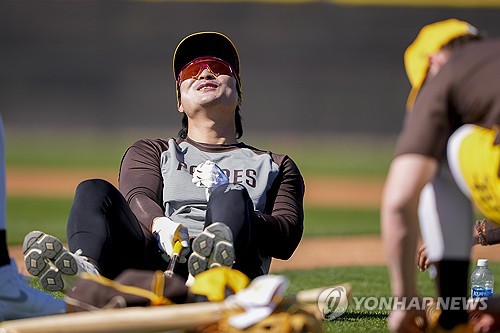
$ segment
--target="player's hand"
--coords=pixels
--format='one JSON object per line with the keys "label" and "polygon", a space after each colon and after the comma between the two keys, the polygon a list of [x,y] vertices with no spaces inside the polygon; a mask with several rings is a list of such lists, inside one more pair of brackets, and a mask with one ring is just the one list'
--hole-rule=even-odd
{"label": "player's hand", "polygon": [[476,315],[471,321],[471,322],[474,326],[474,332],[479,333],[487,333],[494,332],[498,331],[498,319],[494,315],[486,313],[479,313],[481,314],[476,314]]}
{"label": "player's hand", "polygon": [[154,219],[153,224],[153,233],[158,242],[160,248],[170,257],[171,257],[173,253],[173,249],[175,242],[179,241],[182,245],[182,249],[179,254],[178,261],[182,263],[186,262],[186,258],[189,252],[189,236],[188,229],[179,223],[173,222],[170,218],[166,217],[159,217]]}
{"label": "player's hand", "polygon": [[196,167],[193,174],[192,182],[198,187],[202,188],[206,188],[207,202],[213,190],[219,186],[229,183],[229,179],[221,168],[215,163],[213,161],[207,160]]}
{"label": "player's hand", "polygon": [[427,252],[425,244],[424,244],[418,249],[417,253],[417,257],[416,259],[418,268],[423,272],[429,267],[430,263],[429,258],[428,260]]}
{"label": "player's hand", "polygon": [[398,309],[392,311],[388,319],[388,325],[390,333],[420,333],[424,331],[426,325],[425,318],[425,311],[409,310],[402,310]]}
{"label": "player's hand", "polygon": [[473,324],[475,333],[479,333],[500,332],[500,299],[498,296],[494,296],[494,297],[483,299],[477,302],[478,299],[469,299],[467,304],[467,308],[469,315],[469,321]]}

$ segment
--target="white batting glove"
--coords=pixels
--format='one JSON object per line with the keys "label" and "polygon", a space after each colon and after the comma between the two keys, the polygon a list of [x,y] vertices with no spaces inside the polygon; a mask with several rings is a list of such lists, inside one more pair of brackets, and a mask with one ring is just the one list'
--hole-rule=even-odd
{"label": "white batting glove", "polygon": [[153,230],[153,234],[157,240],[160,247],[169,257],[172,257],[175,242],[179,241],[182,245],[182,249],[179,254],[178,261],[182,263],[186,262],[189,251],[189,238],[188,229],[179,223],[173,222],[170,218],[166,217],[159,217],[154,220],[152,230]]}
{"label": "white batting glove", "polygon": [[207,160],[196,167],[193,174],[192,182],[198,187],[202,188],[206,188],[206,197],[208,202],[211,193],[219,186],[229,183],[229,179],[220,167],[215,163],[213,161]]}

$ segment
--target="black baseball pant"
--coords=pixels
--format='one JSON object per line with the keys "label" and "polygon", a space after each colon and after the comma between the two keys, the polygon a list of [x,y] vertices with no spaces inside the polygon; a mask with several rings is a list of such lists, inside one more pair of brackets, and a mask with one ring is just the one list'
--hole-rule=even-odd
{"label": "black baseball pant", "polygon": [[[167,269],[167,263],[162,257],[162,253],[153,235],[141,225],[131,210],[125,199],[118,189],[108,182],[100,179],[85,180],[78,185],[68,221],[67,228],[67,238],[70,251],[82,250],[82,255],[89,257],[96,265],[102,275],[112,279],[128,268],[151,270],[163,270]],[[254,214],[253,205],[245,186],[230,184],[221,186],[214,190],[210,197],[207,208],[205,227],[214,222],[222,222],[229,226],[232,231],[236,256],[236,261],[233,267],[254,278],[262,274],[261,261],[252,227]],[[174,272],[187,278],[187,264],[177,264]]]}

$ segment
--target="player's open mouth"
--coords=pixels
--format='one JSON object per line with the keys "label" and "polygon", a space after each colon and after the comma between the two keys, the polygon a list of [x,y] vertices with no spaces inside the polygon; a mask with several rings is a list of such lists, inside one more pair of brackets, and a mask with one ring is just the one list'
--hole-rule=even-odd
{"label": "player's open mouth", "polygon": [[211,90],[218,88],[218,85],[213,83],[202,83],[204,84],[200,84],[197,88],[198,91]]}

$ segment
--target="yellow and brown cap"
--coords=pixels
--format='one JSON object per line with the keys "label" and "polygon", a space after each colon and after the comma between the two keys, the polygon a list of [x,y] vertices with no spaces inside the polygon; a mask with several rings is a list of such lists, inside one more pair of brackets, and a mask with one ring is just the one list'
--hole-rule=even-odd
{"label": "yellow and brown cap", "polygon": [[407,75],[412,86],[407,102],[407,109],[411,108],[420,89],[425,80],[430,63],[429,59],[431,55],[437,52],[445,45],[455,38],[466,35],[478,35],[478,30],[473,26],[466,22],[455,19],[449,19],[427,25],[422,28],[413,42],[406,50],[404,56],[404,62]]}
{"label": "yellow and brown cap", "polygon": [[211,56],[219,58],[229,63],[238,76],[236,79],[239,81],[240,70],[239,55],[234,43],[225,35],[218,32],[205,31],[191,34],[180,41],[174,52],[173,61],[173,72],[175,80],[177,80],[179,74],[183,67],[190,62],[198,57]]}

